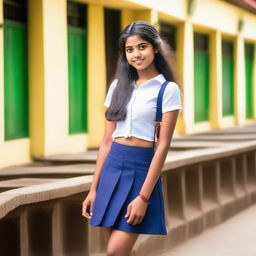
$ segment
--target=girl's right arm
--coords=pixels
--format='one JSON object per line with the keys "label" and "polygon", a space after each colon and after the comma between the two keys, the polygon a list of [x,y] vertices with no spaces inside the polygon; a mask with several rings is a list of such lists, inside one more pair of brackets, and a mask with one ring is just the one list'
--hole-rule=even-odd
{"label": "girl's right arm", "polygon": [[[116,127],[116,122],[112,121],[105,120],[105,126],[103,138],[99,149],[96,164],[95,170],[92,182],[90,188],[89,192],[83,203],[82,211],[82,215],[87,218],[90,219],[93,211],[93,207],[94,201],[96,197],[96,193],[102,169],[103,166],[108,154],[110,150],[111,145],[113,141],[112,139],[112,135]],[[90,215],[87,211],[88,207],[90,211]]]}
{"label": "girl's right arm", "polygon": [[112,121],[105,120],[105,127],[104,134],[98,153],[95,170],[92,182],[90,187],[90,191],[92,191],[96,192],[102,168],[109,152],[112,142],[112,137],[111,137],[116,127],[116,122]]}

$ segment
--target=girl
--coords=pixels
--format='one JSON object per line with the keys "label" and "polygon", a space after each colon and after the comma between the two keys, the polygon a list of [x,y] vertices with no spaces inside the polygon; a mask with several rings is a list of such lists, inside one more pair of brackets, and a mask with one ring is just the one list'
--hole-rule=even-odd
{"label": "girl", "polygon": [[[94,176],[87,196],[83,203],[82,215],[90,220],[90,225],[101,226],[107,245],[107,255],[126,256],[130,254],[139,234],[148,234],[163,235],[167,234],[160,174],[169,149],[178,114],[181,109],[180,90],[175,81],[173,72],[170,63],[170,58],[167,45],[154,27],[144,21],[137,21],[130,24],[122,31],[119,41],[119,56],[116,75],[116,79],[110,85],[104,104],[107,108],[105,114],[105,130],[102,142],[98,154]],[[157,148],[154,147],[154,136],[157,96],[162,85],[166,80],[170,81],[167,85],[163,95],[162,110],[162,123]]]}

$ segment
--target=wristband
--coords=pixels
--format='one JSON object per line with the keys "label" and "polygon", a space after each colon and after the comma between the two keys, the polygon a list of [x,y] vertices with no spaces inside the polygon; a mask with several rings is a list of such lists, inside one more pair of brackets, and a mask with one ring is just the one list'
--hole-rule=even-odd
{"label": "wristband", "polygon": [[150,202],[143,194],[139,193],[139,195],[143,201],[144,201],[148,204],[150,204]]}

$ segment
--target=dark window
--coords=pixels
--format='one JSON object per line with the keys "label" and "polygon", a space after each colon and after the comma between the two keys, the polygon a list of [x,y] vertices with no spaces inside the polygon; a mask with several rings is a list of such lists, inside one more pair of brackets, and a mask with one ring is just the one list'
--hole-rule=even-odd
{"label": "dark window", "polygon": [[233,56],[233,43],[228,41],[224,41],[223,39],[222,44],[222,54],[225,54],[227,56]]}
{"label": "dark window", "polygon": [[12,20],[14,21],[23,22],[23,23],[27,21],[27,1],[25,0],[4,0],[4,19]]}
{"label": "dark window", "polygon": [[208,51],[208,36],[200,33],[195,33],[194,38],[194,46],[196,50]]}
{"label": "dark window", "polygon": [[176,27],[165,22],[160,22],[160,33],[163,38],[168,42],[171,47],[171,49],[175,51],[176,49]]}
{"label": "dark window", "polygon": [[108,9],[107,7],[104,12],[105,22],[105,38],[106,56],[107,76],[107,85],[110,85],[109,84],[112,79],[113,78],[117,63],[118,51],[118,41],[121,29],[120,18],[120,10]]}
{"label": "dark window", "polygon": [[80,27],[84,28],[87,26],[86,21],[86,5],[72,2],[67,2],[67,9],[68,21],[68,25],[75,27]]}

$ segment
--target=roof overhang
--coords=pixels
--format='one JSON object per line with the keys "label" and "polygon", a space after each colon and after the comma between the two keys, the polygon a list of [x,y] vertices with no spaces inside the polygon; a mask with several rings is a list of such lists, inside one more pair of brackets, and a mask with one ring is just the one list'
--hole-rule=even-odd
{"label": "roof overhang", "polygon": [[256,14],[256,0],[225,0],[225,1],[240,7],[249,11],[255,14]]}

